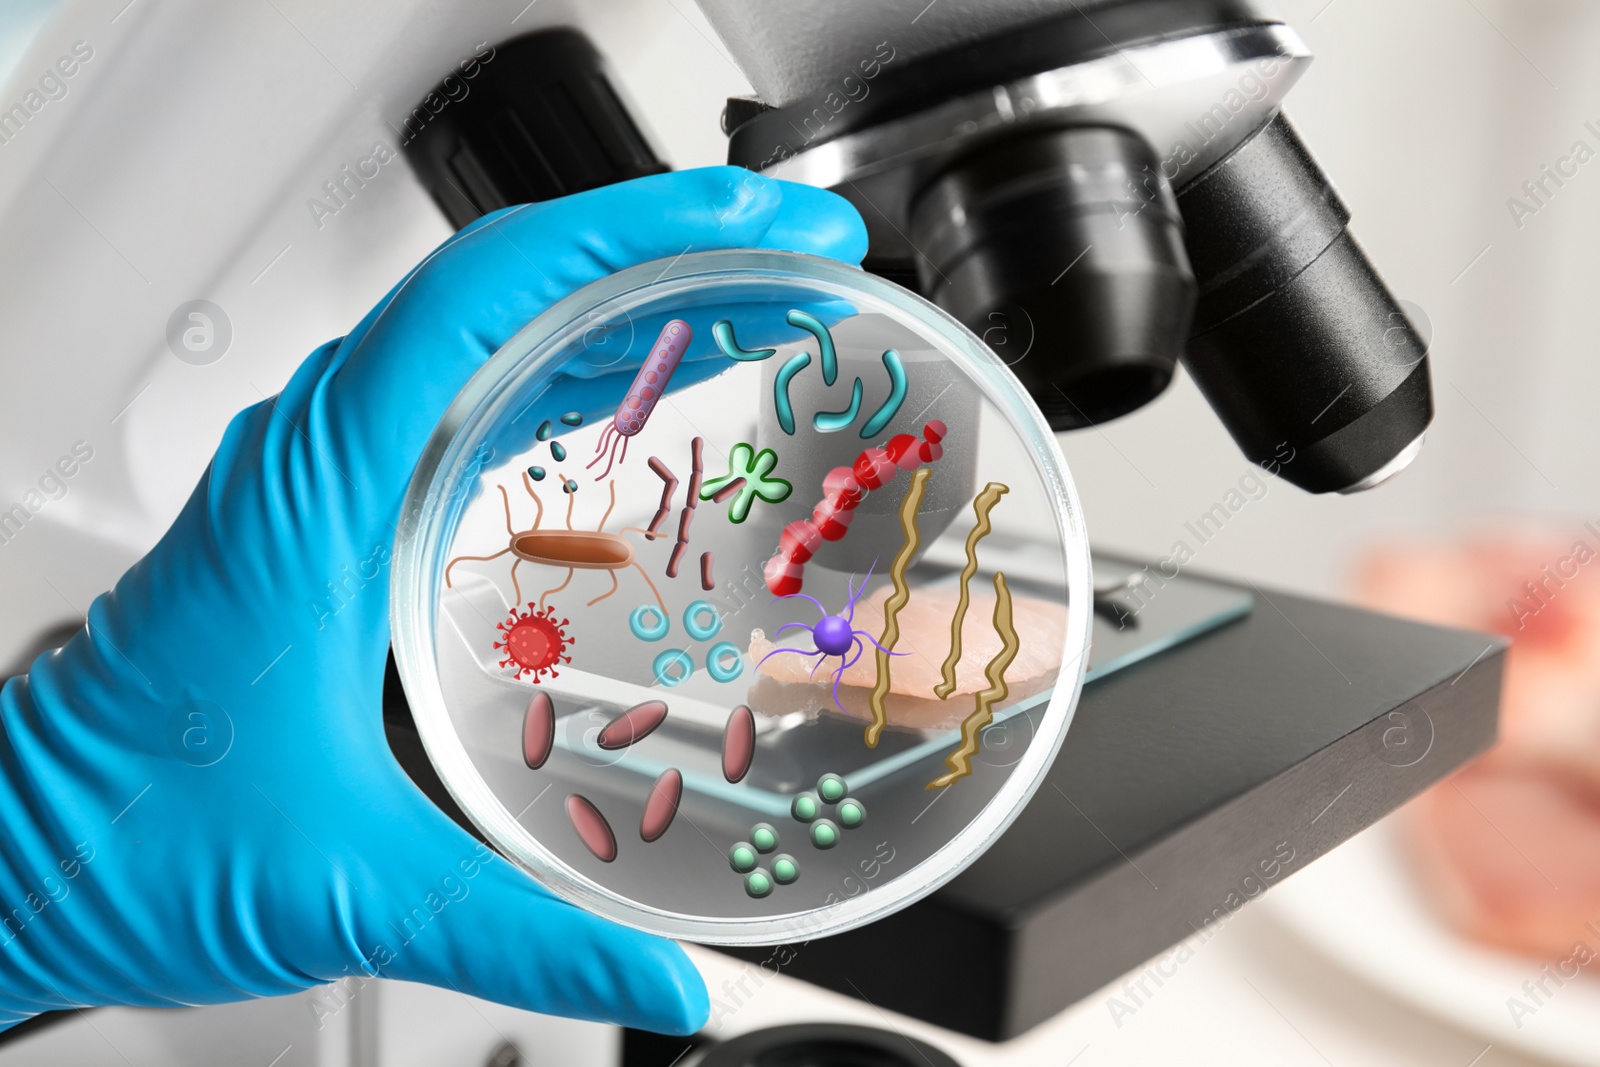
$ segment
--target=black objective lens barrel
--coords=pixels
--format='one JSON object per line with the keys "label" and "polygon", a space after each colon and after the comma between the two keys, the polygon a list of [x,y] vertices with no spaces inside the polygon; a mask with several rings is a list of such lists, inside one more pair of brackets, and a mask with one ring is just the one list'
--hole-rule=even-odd
{"label": "black objective lens barrel", "polygon": [[974,148],[929,182],[912,204],[909,240],[917,250],[921,290],[990,344],[1029,390],[1054,430],[1073,430],[1120,416],[1149,402],[1169,384],[1188,329],[1194,294],[1177,206],[1149,146],[1134,134],[1115,128],[1069,127],[1019,132]]}
{"label": "black objective lens barrel", "polygon": [[1345,226],[1351,215],[1281,112],[1233,153],[1179,190],[1177,200],[1185,221],[1187,250],[1200,290],[1184,364],[1245,454],[1310,492],[1351,491],[1370,487],[1407,463],[1433,416],[1427,349]]}

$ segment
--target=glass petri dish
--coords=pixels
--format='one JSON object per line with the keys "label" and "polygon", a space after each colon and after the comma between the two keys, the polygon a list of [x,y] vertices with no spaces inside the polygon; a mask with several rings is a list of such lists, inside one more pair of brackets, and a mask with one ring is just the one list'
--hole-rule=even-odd
{"label": "glass petri dish", "polygon": [[1092,605],[1089,552],[1078,502],[1058,445],[1020,384],[980,340],[928,301],[860,270],[793,252],[710,251],[631,268],[581,289],[534,320],[488,362],[455,399],[418,462],[397,541],[391,609],[396,660],[425,749],[456,802],[498,850],[559,895],[596,913],[657,934],[712,944],[775,944],[840,932],[899,910],[955,876],[1000,835],[1039,785],[1070,724],[1083,681]]}

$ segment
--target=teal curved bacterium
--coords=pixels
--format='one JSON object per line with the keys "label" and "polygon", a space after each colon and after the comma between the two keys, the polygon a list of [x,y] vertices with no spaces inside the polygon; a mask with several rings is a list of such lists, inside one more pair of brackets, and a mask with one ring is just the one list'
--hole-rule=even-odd
{"label": "teal curved bacterium", "polygon": [[774,404],[779,425],[786,434],[793,435],[795,431],[795,423],[793,410],[789,395],[789,385],[793,378],[811,362],[810,354],[800,351],[793,356],[779,369],[774,381]]}
{"label": "teal curved bacterium", "polygon": [[[907,394],[907,379],[902,360],[895,349],[886,349],[881,357],[890,381],[890,394],[859,431],[864,441],[880,434],[898,412]],[[788,389],[793,380],[812,361],[808,353],[799,352],[789,358],[780,369],[774,381],[774,407],[781,430],[792,437],[796,423]],[[837,352],[829,329],[817,317],[798,309],[792,309],[785,316],[789,324],[810,332],[818,340],[824,385],[833,386],[838,374]],[[743,362],[763,361],[776,354],[776,348],[745,349],[738,344],[731,321],[721,320],[713,325],[712,332],[719,349],[727,358]],[[861,378],[854,381],[850,405],[841,411],[813,413],[812,425],[820,433],[836,432],[849,426],[859,413],[863,394]]]}
{"label": "teal curved bacterium", "polygon": [[860,432],[860,437],[864,440],[869,439],[882,431],[897,413],[906,397],[907,387],[907,379],[902,362],[896,350],[887,348],[882,355],[882,361],[890,379],[890,392],[889,396],[863,427]]}
{"label": "teal curved bacterium", "polygon": [[720,320],[712,326],[713,337],[720,351],[727,357],[734,360],[753,362],[767,359],[776,353],[776,348],[767,348],[748,350],[739,346],[735,338],[732,323],[728,320]]}
{"label": "teal curved bacterium", "polygon": [[813,315],[797,309],[787,312],[786,321],[791,325],[804,329],[812,334],[818,341],[821,359],[821,367],[824,384],[831,387],[836,381],[838,373],[837,356],[831,333],[825,325]]}
{"label": "teal curved bacterium", "polygon": [[820,433],[830,433],[845,429],[854,421],[859,412],[863,396],[863,384],[858,376],[854,381],[850,405],[840,412],[815,412],[812,418],[813,428]]}

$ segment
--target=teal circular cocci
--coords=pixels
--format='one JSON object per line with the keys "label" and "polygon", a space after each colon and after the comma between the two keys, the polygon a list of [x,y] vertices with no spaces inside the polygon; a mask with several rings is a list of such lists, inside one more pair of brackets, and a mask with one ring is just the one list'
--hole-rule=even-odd
{"label": "teal circular cocci", "polygon": [[[666,649],[655,657],[652,666],[653,673],[657,682],[668,687],[676,686],[687,680],[694,673],[694,664],[689,655],[682,649]],[[681,673],[673,674],[675,668]]]}
{"label": "teal circular cocci", "polygon": [[826,850],[833,847],[839,842],[840,832],[838,826],[829,819],[819,819],[810,826],[810,839],[815,848]]}
{"label": "teal circular cocci", "polygon": [[725,683],[735,680],[741,674],[744,666],[743,656],[739,649],[732,642],[724,641],[712,646],[706,654],[705,661],[706,670],[716,682]]}
{"label": "teal circular cocci", "polygon": [[[640,605],[630,613],[628,622],[630,630],[636,638],[646,641],[657,641],[664,637],[670,630],[670,619],[653,605]],[[647,623],[647,618],[655,620]]]}
{"label": "teal circular cocci", "polygon": [[818,781],[817,792],[826,803],[836,803],[845,797],[848,791],[845,780],[838,775],[829,773],[822,776]]}
{"label": "teal circular cocci", "polygon": [[791,814],[797,820],[808,823],[817,818],[821,810],[817,797],[809,793],[803,793],[795,797],[791,807]]}
{"label": "teal circular cocci", "polygon": [[864,823],[866,816],[865,807],[857,799],[847,797],[839,803],[836,813],[839,822],[846,830],[857,828]]}
{"label": "teal circular cocci", "polygon": [[759,856],[754,846],[747,842],[740,841],[734,844],[730,849],[728,854],[730,864],[733,870],[740,873],[745,873],[755,870],[759,862]]}
{"label": "teal circular cocci", "polygon": [[793,857],[787,854],[779,854],[772,859],[771,864],[772,877],[779,885],[789,885],[798,880],[800,873],[799,865]]}
{"label": "teal circular cocci", "polygon": [[766,869],[758,868],[746,874],[744,881],[745,889],[748,895],[754,898],[763,898],[770,894],[773,888],[773,877]]}
{"label": "teal circular cocci", "polygon": [[[688,605],[684,612],[683,619],[684,626],[691,638],[697,641],[709,640],[720,631],[722,624],[721,614],[716,607],[706,600],[696,600]],[[709,613],[708,623],[700,620]]]}
{"label": "teal circular cocci", "polygon": [[779,843],[778,831],[769,823],[758,823],[751,828],[749,840],[760,853],[769,853],[776,849]]}

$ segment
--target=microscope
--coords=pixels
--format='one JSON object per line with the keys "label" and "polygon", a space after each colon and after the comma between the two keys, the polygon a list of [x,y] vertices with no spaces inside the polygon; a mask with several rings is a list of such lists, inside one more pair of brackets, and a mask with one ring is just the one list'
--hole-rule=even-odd
{"label": "microscope", "polygon": [[[836,191],[858,207],[872,239],[865,267],[934,301],[986,342],[1026,387],[1054,431],[1082,431],[1139,409],[1169,387],[1180,361],[1247,459],[1309,493],[1355,493],[1381,485],[1417,457],[1433,413],[1427,344],[1348,229],[1351,215],[1281,107],[1313,57],[1292,27],[1245,0],[793,0],[780,5],[698,0],[704,13],[756,93],[728,101],[721,118],[732,165]],[[795,950],[783,972],[958,1031],[1000,1042],[1022,1033],[1171,946],[1222,920],[1258,888],[1296,871],[1487,747],[1494,736],[1504,644],[1289,595],[1216,585],[1244,606],[1174,636],[1148,618],[1138,662],[1091,679],[1049,782],[984,857],[942,889],[896,916]],[[409,162],[456,226],[497,209],[665,170],[586,37],[556,28],[500,44],[467,98],[435,114],[405,146]],[[702,1047],[687,1061],[707,1066],[764,1061],[765,1050],[855,1050],[838,1062],[939,1062],[940,1053],[821,1023]],[[410,772],[447,811],[392,677],[386,702],[392,745]],[[1116,610],[1098,612],[1096,648],[1120,641]],[[951,959],[960,960],[961,981],[944,978]],[[644,1042],[629,1062],[652,1063]]]}

